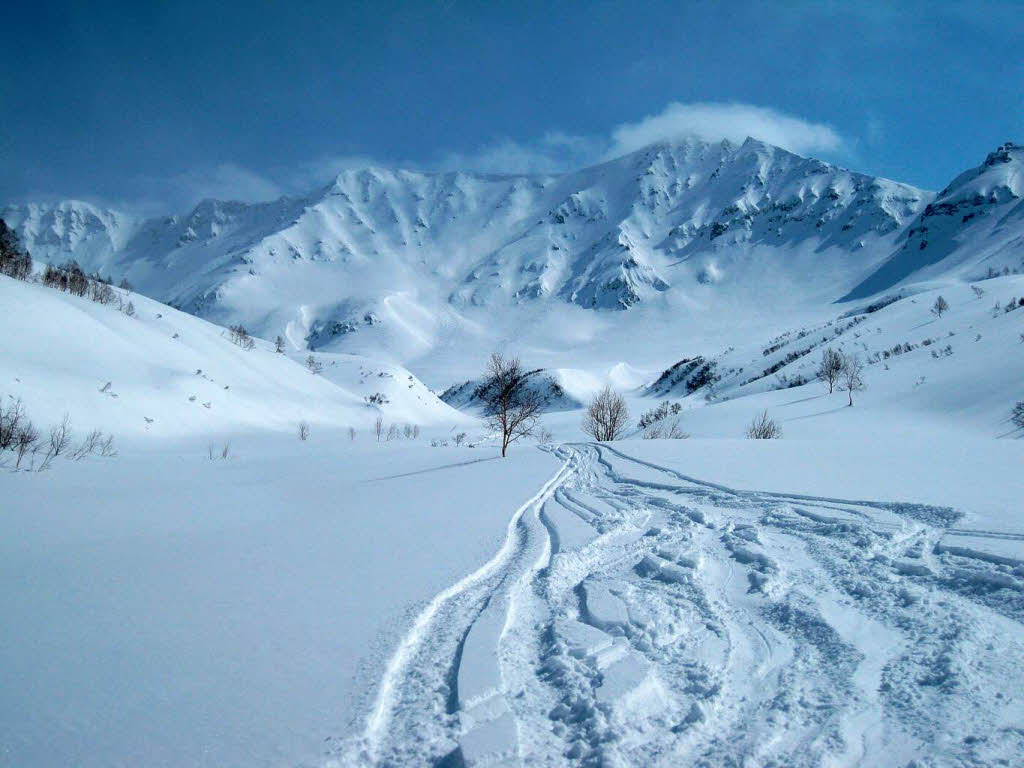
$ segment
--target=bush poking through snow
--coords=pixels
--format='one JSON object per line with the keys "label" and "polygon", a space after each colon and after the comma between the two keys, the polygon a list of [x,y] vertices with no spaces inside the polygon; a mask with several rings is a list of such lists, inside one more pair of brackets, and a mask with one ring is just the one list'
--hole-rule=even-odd
{"label": "bush poking through snow", "polygon": [[642,436],[645,439],[687,439],[691,436],[681,428],[682,426],[678,418],[672,418],[671,420],[667,419],[660,420],[650,425],[643,431]]}
{"label": "bush poking through snow", "polygon": [[612,391],[610,387],[606,385],[592,400],[584,416],[581,427],[584,432],[599,442],[612,441],[620,438],[625,434],[629,417],[625,400],[621,395]]}
{"label": "bush poking through snow", "polygon": [[255,347],[255,343],[251,336],[243,325],[239,324],[230,327],[228,332],[230,341],[241,348],[247,350],[251,350]]}
{"label": "bush poking through snow", "polygon": [[323,363],[319,361],[311,354],[307,357],[306,364],[307,369],[314,375],[318,375],[322,373],[323,369]]}
{"label": "bush poking through snow", "polygon": [[300,441],[305,441],[309,439],[310,433],[310,425],[305,421],[301,421],[298,426],[298,434]]}
{"label": "bush poking through snow", "polygon": [[779,439],[782,435],[782,431],[780,425],[768,416],[766,409],[750,423],[746,432],[747,439]]}
{"label": "bush poking through snow", "polygon": [[462,446],[465,442],[467,438],[467,432],[462,431],[455,434],[453,438],[454,444],[457,446]]}
{"label": "bush poking through snow", "polygon": [[667,418],[671,415],[678,415],[681,410],[681,406],[677,403],[671,403],[666,399],[656,407],[642,414],[638,424],[638,428],[643,430],[652,425]]}
{"label": "bush poking through snow", "polygon": [[948,302],[940,295],[936,300],[931,309],[931,313],[940,318],[949,308]]}
{"label": "bush poking through snow", "polygon": [[550,446],[553,442],[553,433],[546,427],[542,426],[538,428],[535,438],[538,444],[544,446]]}

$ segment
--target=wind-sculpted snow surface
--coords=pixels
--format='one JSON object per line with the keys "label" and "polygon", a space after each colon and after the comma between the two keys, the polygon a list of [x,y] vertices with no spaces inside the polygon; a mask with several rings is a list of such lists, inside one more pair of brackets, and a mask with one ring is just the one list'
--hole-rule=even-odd
{"label": "wind-sculpted snow surface", "polygon": [[951,508],[743,491],[700,481],[604,445],[580,444],[557,449],[563,468],[512,517],[504,546],[489,563],[434,598],[396,649],[382,681],[364,734],[336,755],[344,765],[665,765],[1011,765],[1024,753],[1023,574],[1021,559],[985,557],[962,542],[999,533],[953,528],[962,515]]}

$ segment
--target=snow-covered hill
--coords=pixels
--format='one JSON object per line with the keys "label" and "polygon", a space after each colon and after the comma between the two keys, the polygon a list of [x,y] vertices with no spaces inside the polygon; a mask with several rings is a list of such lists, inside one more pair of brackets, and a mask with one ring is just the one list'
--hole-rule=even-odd
{"label": "snow-covered hill", "polygon": [[390,423],[452,425],[468,419],[439,400],[408,371],[393,365],[345,354],[315,354],[323,373],[313,374],[305,365],[306,353],[277,354],[268,342],[255,340],[255,348],[246,350],[232,343],[223,328],[138,295],[130,296],[136,314],[128,316],[114,307],[0,275],[0,306],[14,309],[0,313],[0,336],[4,341],[0,364],[0,398],[21,398],[29,414],[43,428],[59,421],[65,411],[79,430],[101,429],[119,436],[175,437],[196,434],[226,434],[244,430],[295,430],[300,420],[316,425],[368,429],[379,413]]}
{"label": "snow-covered hill", "polygon": [[902,236],[900,248],[874,273],[850,292],[848,299],[861,298],[889,289],[909,279],[916,281],[954,277],[968,280],[1019,271],[1024,265],[1024,146],[1008,142],[990,154],[981,165],[965,172],[952,181],[919,215]]}

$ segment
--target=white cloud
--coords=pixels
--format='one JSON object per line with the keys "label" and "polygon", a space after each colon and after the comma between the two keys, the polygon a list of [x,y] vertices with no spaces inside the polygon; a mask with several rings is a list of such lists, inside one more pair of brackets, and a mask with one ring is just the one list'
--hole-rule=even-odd
{"label": "white cloud", "polygon": [[768,108],[748,104],[700,102],[686,104],[672,101],[660,114],[648,116],[637,122],[620,124],[611,133],[612,144],[606,155],[612,157],[631,152],[658,141],[694,136],[711,141],[727,139],[738,144],[750,136],[796,153],[833,152],[843,148],[843,139],[830,125],[813,122]]}
{"label": "white cloud", "polygon": [[469,153],[449,151],[441,155],[433,165],[446,170],[471,170],[490,173],[560,173],[580,167],[592,161],[603,149],[605,142],[594,137],[576,136],[558,132],[549,132],[540,139],[532,142],[519,142],[506,138],[498,140]]}
{"label": "white cloud", "polygon": [[249,169],[230,163],[224,163],[211,168],[191,171],[173,177],[168,181],[173,189],[172,196],[183,201],[196,202],[202,199],[209,198],[224,200],[237,200],[247,202],[258,202],[276,199],[283,194],[280,186],[268,178]]}
{"label": "white cloud", "polygon": [[551,132],[535,141],[523,142],[505,138],[484,146],[472,152],[447,152],[440,156],[434,167],[500,173],[553,173],[573,170],[635,151],[656,142],[693,136],[709,141],[729,140],[740,144],[748,135],[799,154],[832,153],[848,150],[847,143],[831,126],[786,114],[770,108],[740,103],[685,103],[671,102],[659,113],[632,123],[624,123],[614,127],[608,136],[582,136]]}

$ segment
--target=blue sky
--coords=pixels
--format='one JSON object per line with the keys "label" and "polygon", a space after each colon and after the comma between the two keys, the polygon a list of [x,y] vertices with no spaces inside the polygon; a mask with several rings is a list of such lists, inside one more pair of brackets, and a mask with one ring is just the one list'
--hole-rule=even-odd
{"label": "blue sky", "polygon": [[1005,140],[1024,141],[1024,16],[1019,2],[838,3],[687,2],[561,3],[504,2],[137,2],[53,3],[44,1],[7,7],[5,43],[0,48],[0,201],[78,197],[149,211],[180,210],[206,196],[255,200],[310,190],[345,166],[369,163],[417,167],[556,171],[591,163],[660,138],[693,131],[714,139],[748,134],[850,167],[936,190]]}

